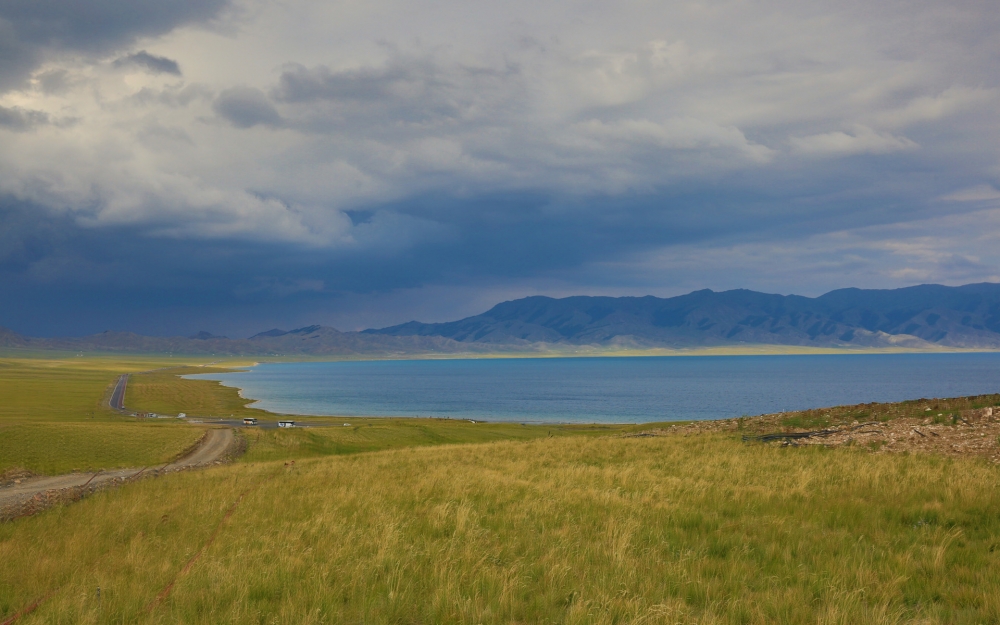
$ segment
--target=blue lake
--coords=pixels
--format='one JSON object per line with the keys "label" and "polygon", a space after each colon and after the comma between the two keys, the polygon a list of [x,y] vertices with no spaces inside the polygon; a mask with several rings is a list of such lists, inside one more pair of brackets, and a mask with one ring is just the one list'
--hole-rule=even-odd
{"label": "blue lake", "polygon": [[714,419],[864,402],[1000,393],[1000,353],[964,353],[960,354],[861,354],[827,355],[487,359],[321,362],[260,364],[245,372],[185,376],[190,378],[218,380],[227,385],[240,388],[244,397],[260,400],[255,406],[283,414],[361,416],[429,416],[517,422],[636,423],[657,421]]}

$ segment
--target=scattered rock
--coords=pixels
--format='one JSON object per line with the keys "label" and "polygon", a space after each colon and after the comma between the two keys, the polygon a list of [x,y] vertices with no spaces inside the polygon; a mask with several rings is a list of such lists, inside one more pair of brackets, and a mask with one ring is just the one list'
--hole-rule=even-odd
{"label": "scattered rock", "polygon": [[[951,411],[949,418],[940,412],[937,419],[905,415],[885,420],[864,422],[851,418],[840,423],[829,423],[820,428],[792,427],[788,425],[805,415],[829,420],[834,417],[821,411],[805,411],[801,413],[780,413],[733,419],[689,423],[627,434],[626,437],[673,436],[715,432],[743,433],[744,439],[785,446],[820,445],[830,447],[853,445],[867,448],[874,453],[934,453],[947,456],[978,456],[1000,464],[1000,412],[991,407]],[[891,414],[891,407],[907,406],[910,402],[899,404],[874,404],[827,409],[844,413]],[[960,400],[939,400],[953,402],[974,400],[978,398],[960,398]]]}

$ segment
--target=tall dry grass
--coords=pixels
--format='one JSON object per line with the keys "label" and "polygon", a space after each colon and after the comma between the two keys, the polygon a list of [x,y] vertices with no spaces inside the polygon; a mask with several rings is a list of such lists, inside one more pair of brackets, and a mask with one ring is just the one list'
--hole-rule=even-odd
{"label": "tall dry grass", "polygon": [[[997,468],[978,462],[923,456],[872,455],[855,450],[794,449],[749,445],[717,435],[685,438],[567,438],[400,450],[281,463],[246,464],[145,482],[0,527],[0,615],[6,615],[57,588],[23,623],[779,623],[984,623],[1000,621],[1000,566],[993,552],[1000,544],[1000,495]],[[174,580],[170,595],[147,611],[153,599]],[[178,573],[204,548],[185,575]],[[237,499],[231,518],[220,522]]]}

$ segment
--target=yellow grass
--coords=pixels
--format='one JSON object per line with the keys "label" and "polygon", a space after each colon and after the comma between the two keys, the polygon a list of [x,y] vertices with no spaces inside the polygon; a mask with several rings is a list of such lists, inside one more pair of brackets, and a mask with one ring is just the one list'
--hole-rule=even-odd
{"label": "yellow grass", "polygon": [[[743,444],[734,438],[711,436],[636,439],[573,437],[399,450],[280,463],[244,464],[139,483],[0,527],[0,617],[47,597],[22,623],[896,623],[984,623],[1000,621],[1000,563],[993,553],[1000,535],[998,468],[978,462],[923,456],[872,455],[854,450],[795,449]],[[175,579],[170,595],[157,605],[156,596]]]}
{"label": "yellow grass", "polygon": [[[0,623],[41,598],[36,610],[20,618],[19,623],[1000,623],[1000,497],[998,468],[977,460],[870,454],[858,449],[783,448],[743,443],[733,434],[623,439],[612,433],[633,428],[538,427],[423,419],[348,419],[349,427],[247,432],[251,447],[242,462],[220,468],[150,479],[0,526]],[[199,431],[175,421],[142,422],[119,416],[100,404],[117,375],[171,366],[168,359],[108,357],[88,359],[0,358],[0,473],[12,460],[45,472],[148,463],[197,438]],[[232,390],[212,382],[180,381],[175,370],[134,376],[126,404],[163,413],[254,414]],[[923,410],[915,403],[787,414],[784,426],[821,426],[834,418],[874,418]]]}
{"label": "yellow grass", "polygon": [[524,425],[513,423],[473,423],[463,420],[416,418],[342,418],[335,421],[331,419],[312,419],[307,422],[333,423],[332,427],[317,427],[267,430],[251,428],[243,433],[249,443],[249,449],[241,461],[248,462],[295,459],[331,455],[339,455],[408,447],[490,442],[502,440],[530,440],[541,438],[584,435],[595,436],[634,431],[648,426],[622,425]]}

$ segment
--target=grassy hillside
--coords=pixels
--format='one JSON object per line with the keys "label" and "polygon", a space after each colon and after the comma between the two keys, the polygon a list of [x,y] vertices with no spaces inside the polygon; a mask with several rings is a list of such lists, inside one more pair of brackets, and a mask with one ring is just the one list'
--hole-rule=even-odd
{"label": "grassy hillside", "polygon": [[875,455],[852,449],[794,449],[743,443],[728,435],[659,438],[571,437],[390,451],[280,463],[248,463],[143,482],[0,527],[0,615],[9,615],[43,597],[38,609],[19,622],[358,623],[678,623],[985,623],[1000,620],[1000,562],[993,556],[1000,530],[998,468],[980,462],[925,456]]}

